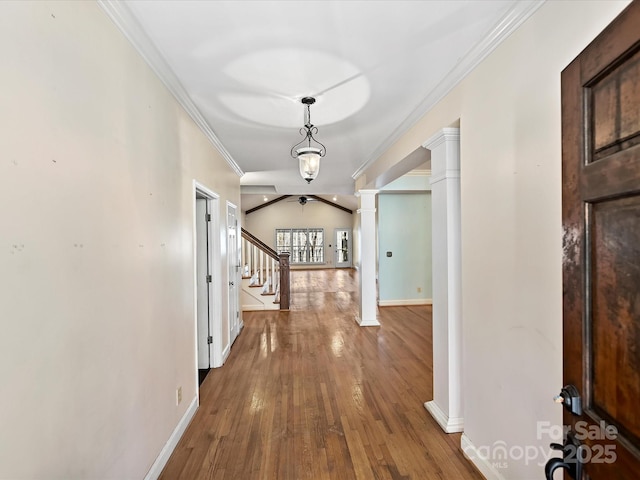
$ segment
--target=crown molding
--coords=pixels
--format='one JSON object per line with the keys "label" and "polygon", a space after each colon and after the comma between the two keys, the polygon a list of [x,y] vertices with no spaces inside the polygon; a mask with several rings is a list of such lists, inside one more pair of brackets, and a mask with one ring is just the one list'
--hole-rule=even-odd
{"label": "crown molding", "polygon": [[540,7],[544,4],[546,0],[523,0],[514,3],[512,7],[486,36],[472,48],[409,115],[374,151],[366,162],[361,165],[351,176],[355,181],[368,168],[405,133],[412,127],[456,86],[483,60],[503,41],[512,33]]}
{"label": "crown molding", "polygon": [[242,176],[244,173],[221,142],[191,99],[179,80],[163,56],[143,29],[140,24],[124,2],[109,0],[96,0],[98,4],[132,45],[194,121],[207,138],[220,153],[232,169],[238,176]]}

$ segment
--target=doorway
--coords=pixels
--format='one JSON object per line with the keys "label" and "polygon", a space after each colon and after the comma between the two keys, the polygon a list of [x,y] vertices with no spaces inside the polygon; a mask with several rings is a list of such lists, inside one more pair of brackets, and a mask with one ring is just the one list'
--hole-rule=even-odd
{"label": "doorway", "polygon": [[193,186],[194,210],[194,264],[196,347],[197,380],[199,386],[211,368],[216,368],[222,366],[222,332],[221,309],[221,270],[214,267],[220,264],[220,243],[215,232],[219,231],[219,198],[217,194],[194,181]]}
{"label": "doorway", "polygon": [[202,384],[211,367],[211,346],[213,339],[210,322],[212,305],[212,276],[210,267],[211,261],[210,230],[209,226],[211,217],[211,200],[196,190],[196,206],[195,210],[196,220],[196,300],[197,334],[198,384]]}
{"label": "doorway", "polygon": [[342,228],[344,229],[336,229],[334,238],[335,244],[335,268],[348,268],[352,266],[352,233],[351,229]]}

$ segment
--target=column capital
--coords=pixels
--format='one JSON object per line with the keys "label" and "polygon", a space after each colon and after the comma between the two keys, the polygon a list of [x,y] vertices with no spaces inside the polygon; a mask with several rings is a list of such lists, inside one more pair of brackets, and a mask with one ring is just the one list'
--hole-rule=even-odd
{"label": "column capital", "polygon": [[368,195],[375,195],[380,191],[377,189],[362,189],[357,191],[353,194],[357,197]]}
{"label": "column capital", "polygon": [[360,207],[357,211],[358,215],[364,212],[369,212],[367,211],[375,212],[376,208],[376,194],[380,191],[376,189],[362,189],[355,193],[356,197],[359,197],[360,201]]}
{"label": "column capital", "polygon": [[460,135],[460,128],[443,128],[423,143],[422,146],[427,149],[432,150],[444,143],[448,141],[459,141]]}
{"label": "column capital", "polygon": [[431,153],[431,167],[432,173],[430,181],[432,187],[436,184],[448,179],[457,179],[459,182],[460,170],[460,128],[443,128],[425,142],[422,147],[429,149]]}

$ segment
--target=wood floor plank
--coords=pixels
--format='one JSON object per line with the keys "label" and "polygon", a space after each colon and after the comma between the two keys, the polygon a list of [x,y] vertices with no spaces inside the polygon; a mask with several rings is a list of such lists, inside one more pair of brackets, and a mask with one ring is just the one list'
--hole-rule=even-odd
{"label": "wood floor plank", "polygon": [[435,479],[478,480],[482,478],[464,458],[459,447],[460,435],[445,435],[422,405],[432,399],[431,307],[425,306],[380,308],[380,327],[361,328],[354,321],[358,308],[358,281],[354,270],[291,271],[291,312],[245,312],[243,331],[236,341],[224,366],[209,372],[200,389],[201,405],[159,478],[166,480],[254,480],[426,480]]}

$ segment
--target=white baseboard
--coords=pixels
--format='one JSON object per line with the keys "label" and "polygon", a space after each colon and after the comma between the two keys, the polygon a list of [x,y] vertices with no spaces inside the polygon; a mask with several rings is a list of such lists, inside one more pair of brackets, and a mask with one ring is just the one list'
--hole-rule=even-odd
{"label": "white baseboard", "polygon": [[176,427],[145,477],[145,480],[156,480],[160,475],[163,469],[168,461],[176,446],[196,412],[198,407],[198,397],[195,396],[182,418]]}
{"label": "white baseboard", "polygon": [[275,311],[280,310],[280,305],[272,302],[271,303],[250,305],[244,304],[240,307],[242,312],[258,311]]}
{"label": "white baseboard", "polygon": [[265,310],[265,305],[263,304],[244,304],[242,305],[241,306],[241,311],[258,311]]}
{"label": "white baseboard", "polygon": [[379,300],[378,303],[379,306],[402,306],[425,305],[432,305],[432,299],[402,299],[398,300]]}
{"label": "white baseboard", "polygon": [[425,402],[424,406],[446,433],[455,433],[463,431],[464,422],[462,417],[452,418],[445,414],[435,401]]}
{"label": "white baseboard", "polygon": [[231,345],[227,345],[227,347],[223,350],[222,355],[222,363],[224,364],[226,361],[230,353],[230,351]]}
{"label": "white baseboard", "polygon": [[464,432],[461,437],[461,448],[465,457],[474,465],[487,480],[505,480],[505,478],[494,466],[489,459],[486,458],[481,455],[475,445],[471,442]]}

